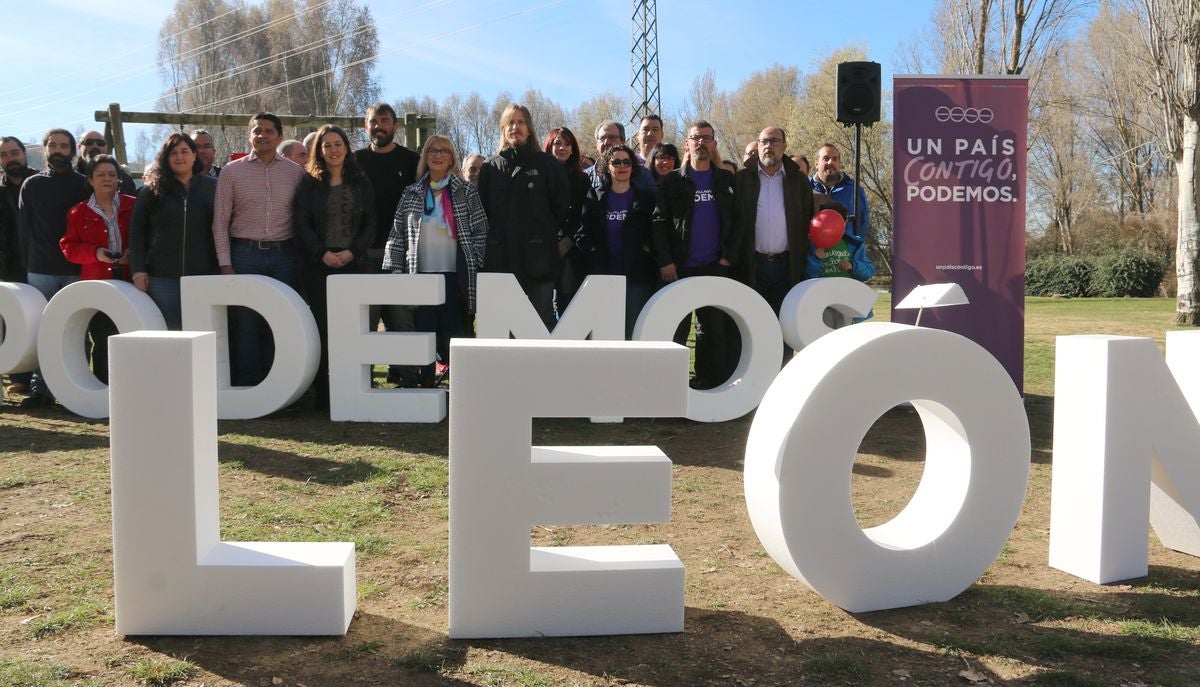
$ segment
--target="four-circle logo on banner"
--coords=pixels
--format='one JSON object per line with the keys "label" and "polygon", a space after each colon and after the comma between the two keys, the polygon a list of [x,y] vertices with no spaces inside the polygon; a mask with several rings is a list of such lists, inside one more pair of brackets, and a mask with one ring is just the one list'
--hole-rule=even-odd
{"label": "four-circle logo on banner", "polygon": [[989,108],[971,108],[940,106],[935,111],[935,118],[938,122],[971,123],[990,123],[994,117],[993,111]]}

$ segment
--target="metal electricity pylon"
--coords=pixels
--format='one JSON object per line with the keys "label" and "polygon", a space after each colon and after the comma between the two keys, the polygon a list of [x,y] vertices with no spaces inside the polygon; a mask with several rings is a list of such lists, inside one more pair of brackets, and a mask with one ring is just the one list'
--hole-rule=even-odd
{"label": "metal electricity pylon", "polygon": [[635,125],[648,113],[661,114],[661,100],[660,96],[656,0],[633,0],[633,26],[631,60],[631,97],[632,111],[631,120]]}

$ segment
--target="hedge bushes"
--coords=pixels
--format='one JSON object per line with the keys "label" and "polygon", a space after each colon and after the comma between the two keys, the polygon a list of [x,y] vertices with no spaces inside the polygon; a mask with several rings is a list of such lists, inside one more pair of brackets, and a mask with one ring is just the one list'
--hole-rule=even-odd
{"label": "hedge bushes", "polygon": [[1161,259],[1141,251],[1123,250],[1103,256],[1072,256],[1057,254],[1043,255],[1029,262],[1026,269],[1026,294],[1032,296],[1099,297],[1146,297],[1156,295],[1167,268]]}

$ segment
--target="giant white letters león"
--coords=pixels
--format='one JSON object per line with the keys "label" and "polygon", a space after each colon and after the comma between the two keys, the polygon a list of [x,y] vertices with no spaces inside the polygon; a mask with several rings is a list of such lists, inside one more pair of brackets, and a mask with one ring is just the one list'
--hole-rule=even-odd
{"label": "giant white letters le\u00f3n", "polygon": [[330,417],[336,421],[385,422],[439,422],[446,417],[446,395],[443,389],[372,389],[371,384],[372,364],[423,365],[434,362],[436,343],[434,334],[417,332],[372,332],[368,314],[370,305],[437,305],[445,301],[445,282],[441,274],[394,274],[390,275],[338,275],[329,277],[327,282],[330,395]]}
{"label": "giant white letters le\u00f3n", "polygon": [[[751,521],[765,549],[779,565],[827,599],[853,613],[949,600],[981,576],[1002,548],[1016,522],[1024,495],[1030,456],[1029,431],[1021,400],[1007,373],[990,354],[969,339],[945,331],[885,323],[864,323],[829,333],[806,347],[785,367],[770,388],[756,414],[746,446],[745,494]],[[850,499],[851,471],[860,442],[876,419],[890,408],[910,400],[923,422],[927,446],[925,471],[911,502],[889,522],[863,531],[858,524]]]}
{"label": "giant white letters le\u00f3n", "polygon": [[[215,332],[218,355],[217,379],[218,389],[218,416],[222,419],[250,419],[268,415],[296,401],[308,388],[314,378],[319,361],[319,335],[310,308],[295,291],[280,281],[262,275],[223,275],[219,276],[189,276],[181,279],[182,328],[186,330]],[[273,364],[264,380],[255,387],[235,387],[230,384],[227,306],[251,307],[265,319],[276,344]]]}
{"label": "giant white letters le\u00f3n", "polygon": [[113,548],[116,630],[122,635],[338,635],[346,633],[356,605],[353,543],[227,543],[219,540],[216,411],[216,347],[213,333],[177,332],[139,332],[110,338]]}
{"label": "giant white letters le\u00f3n", "polygon": [[749,413],[757,406],[780,367],[783,351],[783,343],[779,323],[769,305],[752,288],[733,280],[721,277],[690,277],[673,282],[653,295],[638,317],[632,338],[641,341],[671,341],[679,322],[693,311],[706,306],[719,308],[729,315],[737,326],[741,337],[741,356],[732,377],[712,390],[689,390],[688,418],[696,421],[717,422],[735,419]]}
{"label": "giant white letters le\u00f3n", "polygon": [[0,373],[27,372],[37,367],[37,331],[46,303],[44,296],[35,287],[19,283],[0,282]]}
{"label": "giant white letters le\u00f3n", "polygon": [[1200,332],[1170,332],[1167,336],[1167,358],[1165,363],[1154,341],[1147,338],[1107,336],[1066,336],[1057,338],[1049,565],[1100,584],[1148,575],[1148,528],[1151,523],[1165,546],[1200,556],[1200,530],[1195,519],[1200,515],[1200,423],[1196,422],[1200,404]]}
{"label": "giant white letters le\u00f3n", "polygon": [[88,324],[98,311],[110,317],[120,332],[144,330],[164,330],[166,326],[161,313],[150,297],[129,283],[117,280],[84,280],[70,284],[56,293],[46,305],[38,331],[38,354],[40,368],[49,388],[64,407],[83,417],[102,418],[110,416],[108,386],[98,380],[89,368],[84,346]]}
{"label": "giant white letters le\u00f3n", "polygon": [[579,417],[618,414],[629,416],[681,416],[686,410],[687,349],[670,343],[572,342],[504,340],[455,340],[452,344],[454,372],[451,379],[449,633],[453,638],[675,632],[683,628],[683,565],[668,545],[530,548],[531,525],[618,524],[670,521],[670,461],[656,447],[532,447],[533,417]]}

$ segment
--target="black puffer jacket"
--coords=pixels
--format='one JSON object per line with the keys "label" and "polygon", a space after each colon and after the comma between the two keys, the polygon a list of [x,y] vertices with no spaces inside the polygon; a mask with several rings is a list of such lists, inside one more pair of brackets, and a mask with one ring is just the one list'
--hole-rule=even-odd
{"label": "black puffer jacket", "polygon": [[531,146],[509,148],[487,160],[480,173],[478,188],[488,220],[489,230],[483,272],[511,272],[523,281],[542,282],[554,279],[559,269],[558,242],[559,229],[566,223],[570,204],[570,190],[564,168],[554,157]]}
{"label": "black puffer jacket", "polygon": [[152,277],[179,278],[184,276],[217,274],[218,268],[212,232],[217,180],[197,173],[191,178],[186,192],[177,186],[160,198],[151,193],[149,187],[143,187],[139,193],[131,221],[129,239],[130,264],[134,274],[145,272]]}

